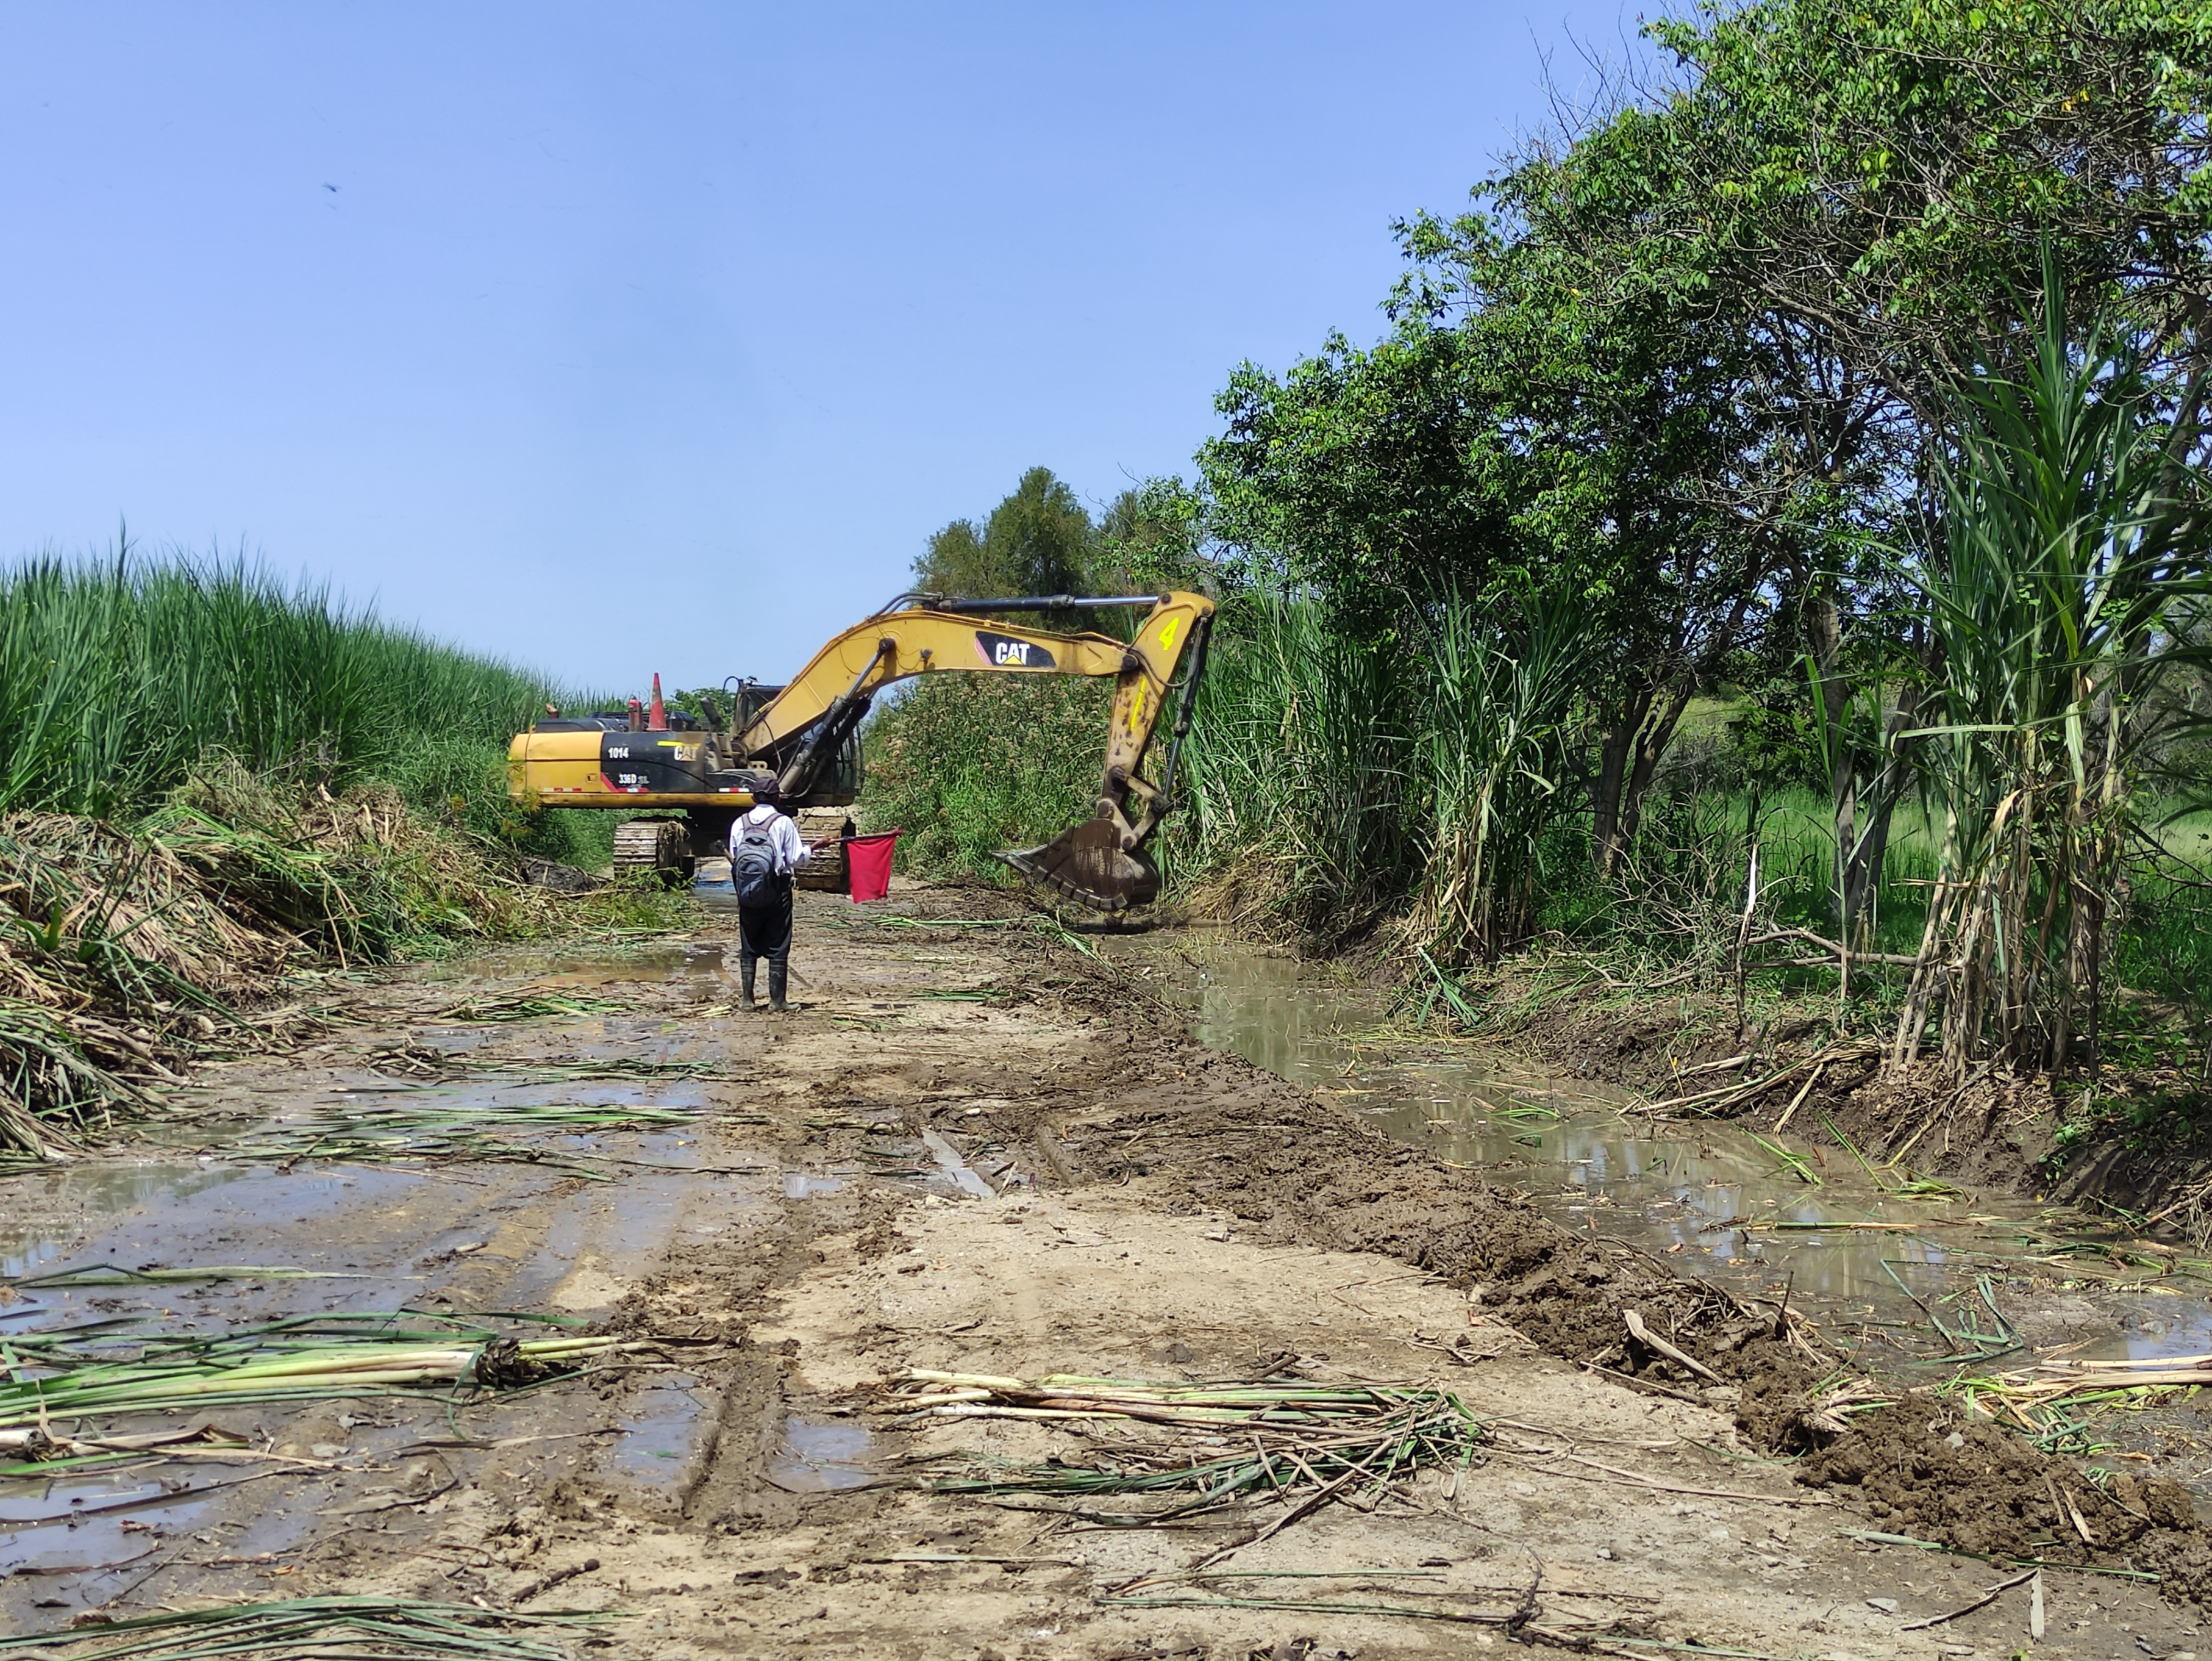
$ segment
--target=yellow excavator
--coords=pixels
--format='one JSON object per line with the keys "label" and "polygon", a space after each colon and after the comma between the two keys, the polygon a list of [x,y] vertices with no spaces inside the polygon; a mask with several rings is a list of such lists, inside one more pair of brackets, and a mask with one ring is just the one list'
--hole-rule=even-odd
{"label": "yellow excavator", "polygon": [[[731,826],[769,781],[811,843],[852,833],[844,811],[859,795],[863,773],[859,729],[875,697],[896,682],[941,672],[1114,677],[1103,778],[1093,816],[1037,848],[999,853],[1018,872],[1101,911],[1115,912],[1156,898],[1160,878],[1145,848],[1171,805],[1176,771],[1206,658],[1215,605],[1200,594],[1173,592],[1155,596],[966,599],[908,593],[823,644],[794,679],[780,687],[740,683],[727,727],[717,730],[694,717],[640,708],[568,719],[552,712],[511,742],[509,795],[523,806],[659,812],[617,827],[617,870],[655,872],[669,881],[690,877],[698,858],[726,850]],[[1020,618],[1145,607],[1145,618],[1130,639],[1036,627]],[[1178,699],[1170,744],[1156,783],[1142,776],[1152,739],[1170,696]],[[839,881],[840,856],[817,876]]]}

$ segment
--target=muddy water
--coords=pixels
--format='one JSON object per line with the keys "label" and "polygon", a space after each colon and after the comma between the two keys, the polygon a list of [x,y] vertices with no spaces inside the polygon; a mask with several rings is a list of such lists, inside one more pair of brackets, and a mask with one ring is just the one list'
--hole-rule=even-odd
{"label": "muddy water", "polygon": [[85,1218],[110,1215],[149,1203],[167,1203],[233,1180],[243,1172],[210,1161],[204,1165],[195,1161],[155,1161],[141,1165],[57,1171],[34,1183],[18,1184],[4,1216],[0,1216],[0,1279],[12,1280],[37,1273],[55,1262],[82,1232]]}
{"label": "muddy water", "polygon": [[[1966,1339],[1964,1348],[2002,1366],[2026,1363],[1983,1295],[1984,1279],[2006,1317],[2039,1345],[2056,1338],[2085,1358],[2191,1354],[2212,1351],[2212,1263],[2169,1276],[2114,1275],[2079,1250],[2128,1237],[2079,1213],[2009,1196],[1961,1192],[1905,1197],[1903,1173],[1884,1171],[1879,1183],[1848,1153],[1758,1124],[1756,1130],[1806,1163],[1802,1175],[1737,1125],[1654,1119],[1626,1095],[1576,1080],[1503,1071],[1496,1056],[1439,1042],[1413,1042],[1387,1027],[1388,1005],[1374,992],[1291,958],[1258,952],[1206,931],[1104,938],[1105,952],[1189,1015],[1194,1036],[1369,1116],[1382,1132],[1526,1194],[1556,1221],[1663,1254],[1681,1268],[1770,1298],[1786,1294],[1842,1342],[1901,1360],[1942,1354],[1929,1314]],[[2101,1287],[2094,1308],[2062,1296],[2027,1310],[2035,1289],[2086,1278]]]}
{"label": "muddy water", "polygon": [[865,1427],[842,1422],[814,1422],[793,1415],[785,1421],[782,1446],[768,1468],[769,1481],[790,1493],[817,1493],[864,1487],[872,1480],[866,1462],[872,1451],[870,1437]]}
{"label": "muddy water", "polygon": [[179,1530],[191,1526],[206,1509],[208,1500],[176,1479],[119,1484],[94,1479],[15,1485],[0,1497],[0,1576],[52,1576],[123,1567],[155,1552],[155,1528]]}

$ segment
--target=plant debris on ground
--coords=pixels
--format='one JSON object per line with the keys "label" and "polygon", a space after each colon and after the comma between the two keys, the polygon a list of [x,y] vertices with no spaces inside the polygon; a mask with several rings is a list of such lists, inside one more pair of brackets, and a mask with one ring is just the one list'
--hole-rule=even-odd
{"label": "plant debris on ground", "polygon": [[[314,1019],[285,995],[289,977],[331,964],[353,969],[450,949],[452,941],[520,939],[634,913],[626,891],[570,900],[531,885],[500,851],[422,818],[386,787],[366,783],[340,794],[284,786],[219,761],[193,776],[169,805],[131,829],[55,813],[0,817],[0,1153],[35,1159],[69,1155],[125,1117],[161,1110],[191,1061],[270,1047],[296,1036]],[[453,1010],[453,1019],[522,1019],[600,1007],[590,1000],[526,994],[497,1011]]]}
{"label": "plant debris on ground", "polygon": [[1196,1514],[1257,1495],[1285,1498],[1292,1507],[1267,1527],[1269,1534],[1327,1501],[1360,1501],[1368,1506],[1416,1474],[1438,1468],[1466,1469],[1487,1435],[1486,1425],[1455,1394],[1438,1389],[1387,1383],[1340,1388],[1284,1381],[1184,1385],[1056,1375],[1035,1381],[914,1369],[880,1405],[882,1410],[963,1418],[1000,1416],[1059,1421],[1114,1421],[1182,1433],[1164,1441],[1119,1441],[1090,1468],[1058,1462],[1023,1469],[972,1469],[928,1478],[939,1491],[976,1494],[1030,1493],[1072,1498],[1196,1494],[1128,1522]]}
{"label": "plant debris on ground", "polygon": [[268,1658],[272,1661],[388,1656],[449,1657],[468,1661],[572,1661],[572,1651],[559,1640],[586,1634],[622,1618],[617,1615],[505,1611],[424,1599],[372,1596],[331,1596],[231,1604],[94,1621],[58,1631],[0,1638],[0,1651],[59,1651],[59,1661],[211,1661],[215,1657]]}
{"label": "plant debris on ground", "polygon": [[[593,1359],[650,1346],[595,1333],[521,1338],[453,1317],[405,1313],[316,1314],[223,1333],[167,1329],[127,1317],[12,1333],[0,1345],[7,1376],[0,1384],[0,1431],[32,1430],[57,1447],[70,1439],[57,1427],[124,1416],[272,1400],[327,1399],[431,1389],[504,1390],[569,1375]],[[35,1458],[46,1444],[30,1437],[17,1450]]]}

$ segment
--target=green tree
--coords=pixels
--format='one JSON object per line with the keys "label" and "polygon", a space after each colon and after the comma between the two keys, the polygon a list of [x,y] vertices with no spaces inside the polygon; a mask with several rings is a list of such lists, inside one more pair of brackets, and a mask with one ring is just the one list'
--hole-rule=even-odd
{"label": "green tree", "polygon": [[1396,296],[1392,333],[1364,351],[1337,336],[1280,379],[1243,365],[1219,401],[1229,430],[1200,453],[1221,538],[1321,593],[1352,629],[1378,641],[1433,636],[1436,609],[1448,593],[1486,612],[1513,613],[1528,586],[1569,595],[1589,614],[1586,697],[1598,715],[1595,753],[1586,760],[1595,861],[1605,870],[1636,830],[1641,803],[1690,699],[1763,615],[1779,544],[1729,499],[1734,482],[1759,440],[1730,392],[1741,373],[1735,341],[1692,309],[1656,295],[1637,307],[1593,304],[1540,219],[1504,234],[1473,217],[1449,228],[1420,221],[1405,234],[1414,275]]}
{"label": "green tree", "polygon": [[1006,575],[990,563],[982,529],[972,520],[957,518],[930,536],[924,553],[915,561],[914,570],[917,587],[927,593],[966,597],[988,597],[1011,593]]}
{"label": "green tree", "polygon": [[1558,263],[1559,280],[1594,311],[1637,314],[1665,300],[1708,318],[1741,369],[1729,392],[1760,441],[1726,474],[1702,481],[1770,543],[1829,771],[1835,816],[1839,924],[1847,940],[1861,932],[1899,789],[1909,700],[1881,719],[1871,688],[1909,660],[1912,634],[1873,552],[1886,544],[1941,545],[1947,505],[1937,485],[1953,441],[1948,390],[1971,367],[2022,362],[2033,348],[2010,295],[2034,291],[2046,241],[2070,290],[2118,308],[2150,344],[2163,417],[2193,429],[2212,260],[2207,102],[2212,11],[2196,0],[2030,0],[1990,5],[1977,0],[1766,0],[1745,6],[1705,5],[1649,31],[1674,62],[1671,74],[1626,94],[1583,127],[1530,143],[1478,192],[1488,214],[1415,227],[1433,270],[1455,278],[1487,262],[1501,222]]}
{"label": "green tree", "polygon": [[[1910,697],[1881,714],[1881,682],[1909,665],[1916,637],[1880,550],[1941,543],[1948,387],[1966,367],[2018,358],[2023,335],[2008,295],[2033,289],[2046,237],[2072,289],[2121,305],[2161,355],[2166,418],[2192,430],[2202,321],[2212,296],[2206,108],[2212,12],[2199,1],[1758,0],[1704,6],[1650,29],[1674,66],[1650,83],[1618,85],[1589,119],[1525,143],[1475,193],[1479,212],[1402,228],[1412,266],[1395,300],[1401,327],[1369,355],[1334,340],[1278,388],[1240,370],[1220,453],[1286,434],[1304,465],[1211,469],[1231,529],[1283,550],[1358,611],[1419,569],[1467,581],[1466,556],[1574,564],[1613,618],[1593,800],[1598,862],[1634,831],[1640,798],[1691,690],[1733,653],[1797,659],[1833,796],[1840,929],[1861,933],[1905,770]],[[1444,373],[1441,383],[1381,374],[1393,356]],[[1439,334],[1409,337],[1404,319],[1432,321]]]}
{"label": "green tree", "polygon": [[1015,490],[1001,501],[980,528],[971,520],[956,520],[934,533],[914,567],[917,586],[926,593],[979,598],[1086,593],[1097,551],[1097,531],[1088,512],[1070,487],[1043,466],[1025,472]]}
{"label": "green tree", "polygon": [[1175,588],[1194,592],[1219,587],[1224,573],[1206,554],[1207,504],[1203,494],[1178,478],[1152,478],[1119,494],[1100,518],[1092,585],[1095,593],[1156,593]]}

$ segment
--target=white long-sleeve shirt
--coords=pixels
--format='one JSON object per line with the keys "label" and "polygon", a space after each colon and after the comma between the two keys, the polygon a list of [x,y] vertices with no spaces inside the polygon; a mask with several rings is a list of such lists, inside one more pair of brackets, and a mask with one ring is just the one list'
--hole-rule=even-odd
{"label": "white long-sleeve shirt", "polygon": [[736,843],[744,835],[744,826],[771,824],[770,834],[776,873],[783,876],[811,862],[811,852],[802,838],[793,820],[772,804],[760,803],[742,815],[730,838],[733,853]]}

